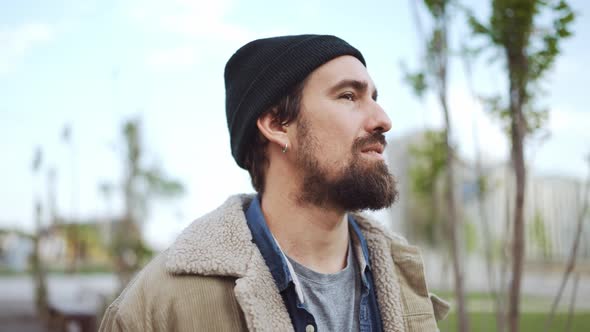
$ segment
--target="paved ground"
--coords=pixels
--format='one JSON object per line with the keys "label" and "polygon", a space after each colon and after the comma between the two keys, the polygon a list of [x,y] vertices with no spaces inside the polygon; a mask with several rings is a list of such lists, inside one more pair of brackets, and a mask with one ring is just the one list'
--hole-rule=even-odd
{"label": "paved ground", "polygon": [[[530,297],[539,298],[540,302],[538,306],[540,311],[545,303],[548,311],[552,301],[556,295],[563,275],[563,269],[554,267],[550,268],[541,268],[537,268],[524,271],[521,287],[522,294]],[[439,256],[424,254],[426,272],[429,288],[443,290],[452,290],[453,280],[452,270],[450,265],[445,269]],[[465,277],[465,287],[468,292],[478,292],[487,293],[489,290],[487,269],[482,260],[473,260],[468,260],[464,263]],[[576,311],[590,311],[590,274],[586,272],[581,274],[578,284],[575,307]],[[573,281],[573,274],[565,287],[560,304],[564,306],[568,306],[572,295]],[[495,280],[500,280],[497,274]]]}
{"label": "paved ground", "polygon": [[[52,303],[56,303],[62,306],[85,311],[94,310],[102,305],[105,297],[113,293],[117,285],[116,278],[110,274],[99,274],[97,275],[51,275],[48,279],[49,298]],[[18,276],[4,277],[0,276],[0,332],[9,331],[44,331],[34,317],[33,296],[33,283],[30,276]],[[538,297],[539,301],[533,304],[532,309],[536,311],[547,311],[559,285],[561,278],[561,271],[529,271],[525,273],[522,285],[523,294],[530,296]],[[429,285],[430,289],[450,290],[452,283],[452,274],[450,269],[445,270],[441,264],[441,260],[433,256],[425,255],[425,262]],[[484,264],[476,262],[469,262],[466,267],[467,272],[466,289],[470,292],[487,292],[487,276]],[[576,311],[590,311],[590,277],[587,273],[580,278],[576,300]],[[571,281],[561,302],[563,306],[568,306],[571,294]],[[490,310],[490,303],[480,303],[476,301],[472,305],[480,310]]]}
{"label": "paved ground", "polygon": [[[48,279],[48,295],[50,302],[72,311],[95,312],[101,307],[105,297],[113,293],[117,286],[116,278],[108,273],[103,275],[51,275]],[[46,331],[35,317],[33,297],[33,285],[32,278],[28,276],[15,276],[11,277],[0,277],[0,332],[25,331],[35,332],[40,331]],[[78,331],[73,327],[70,331]]]}
{"label": "paved ground", "polygon": [[0,321],[0,332],[47,332],[47,330],[42,326],[40,322],[32,318],[23,318],[21,319],[15,319]]}

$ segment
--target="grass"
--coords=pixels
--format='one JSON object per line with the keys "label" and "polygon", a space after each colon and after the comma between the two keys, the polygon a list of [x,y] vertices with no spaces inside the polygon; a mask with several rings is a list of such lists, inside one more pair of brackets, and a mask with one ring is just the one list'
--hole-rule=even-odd
{"label": "grass", "polygon": [[[469,314],[471,331],[484,332],[491,332],[496,330],[495,314],[492,312],[472,312]],[[521,332],[544,331],[548,313],[531,313],[525,312],[521,314],[520,329]],[[586,332],[590,331],[590,312],[578,312],[573,315],[570,332]],[[566,331],[568,314],[565,312],[557,312],[553,323],[549,331]],[[446,332],[457,331],[457,326],[456,313],[452,312],[445,320],[439,323],[439,328],[441,332]]]}
{"label": "grass", "polygon": [[[470,330],[479,332],[496,331],[496,320],[493,303],[493,298],[489,293],[481,292],[468,292],[466,296],[470,320]],[[520,332],[538,331],[543,332],[551,305],[552,298],[539,296],[523,295],[521,298],[521,309]],[[571,323],[570,331],[586,332],[590,331],[590,312],[586,311],[574,312]],[[568,316],[567,308],[568,304],[563,301],[555,315],[554,320],[548,331],[566,331]],[[451,311],[446,319],[438,324],[441,332],[452,332],[457,331],[457,319],[455,311]],[[434,293],[449,301],[454,302],[454,296],[453,292],[435,290]]]}

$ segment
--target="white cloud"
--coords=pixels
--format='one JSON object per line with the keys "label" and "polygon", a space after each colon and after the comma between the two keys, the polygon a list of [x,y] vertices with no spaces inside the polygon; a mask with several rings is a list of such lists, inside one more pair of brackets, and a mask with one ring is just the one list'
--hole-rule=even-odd
{"label": "white cloud", "polygon": [[42,23],[28,23],[17,26],[10,29],[0,30],[0,73],[7,72],[15,69],[19,62],[28,52],[42,44],[53,40],[55,36],[55,32],[52,26]]}

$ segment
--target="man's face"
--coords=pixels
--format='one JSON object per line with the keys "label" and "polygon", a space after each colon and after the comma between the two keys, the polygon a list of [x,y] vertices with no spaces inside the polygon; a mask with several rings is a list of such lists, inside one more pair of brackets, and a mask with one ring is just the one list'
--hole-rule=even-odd
{"label": "man's face", "polygon": [[381,107],[377,104],[375,87],[366,69],[359,60],[351,56],[343,56],[334,59],[315,70],[307,79],[302,93],[301,110],[297,123],[296,146],[296,162],[302,176],[303,181],[299,199],[303,202],[311,203],[320,206],[331,206],[350,211],[366,209],[378,209],[392,205],[397,195],[395,181],[385,165],[382,153],[386,143],[383,133],[391,129],[391,122]]}

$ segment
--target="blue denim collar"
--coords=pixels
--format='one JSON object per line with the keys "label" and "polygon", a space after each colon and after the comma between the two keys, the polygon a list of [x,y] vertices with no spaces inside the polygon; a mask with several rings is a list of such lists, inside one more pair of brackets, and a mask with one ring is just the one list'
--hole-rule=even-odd
{"label": "blue denim collar", "polygon": [[[258,194],[252,201],[246,213],[247,224],[252,234],[253,241],[257,246],[261,253],[273,277],[280,292],[284,291],[293,280],[288,267],[287,261],[269,229],[261,209],[260,198]],[[352,215],[348,213],[348,221],[353,234],[361,247],[364,258],[364,264],[359,264],[362,274],[365,274],[366,269],[370,269],[369,253],[366,241],[356,221]]]}

